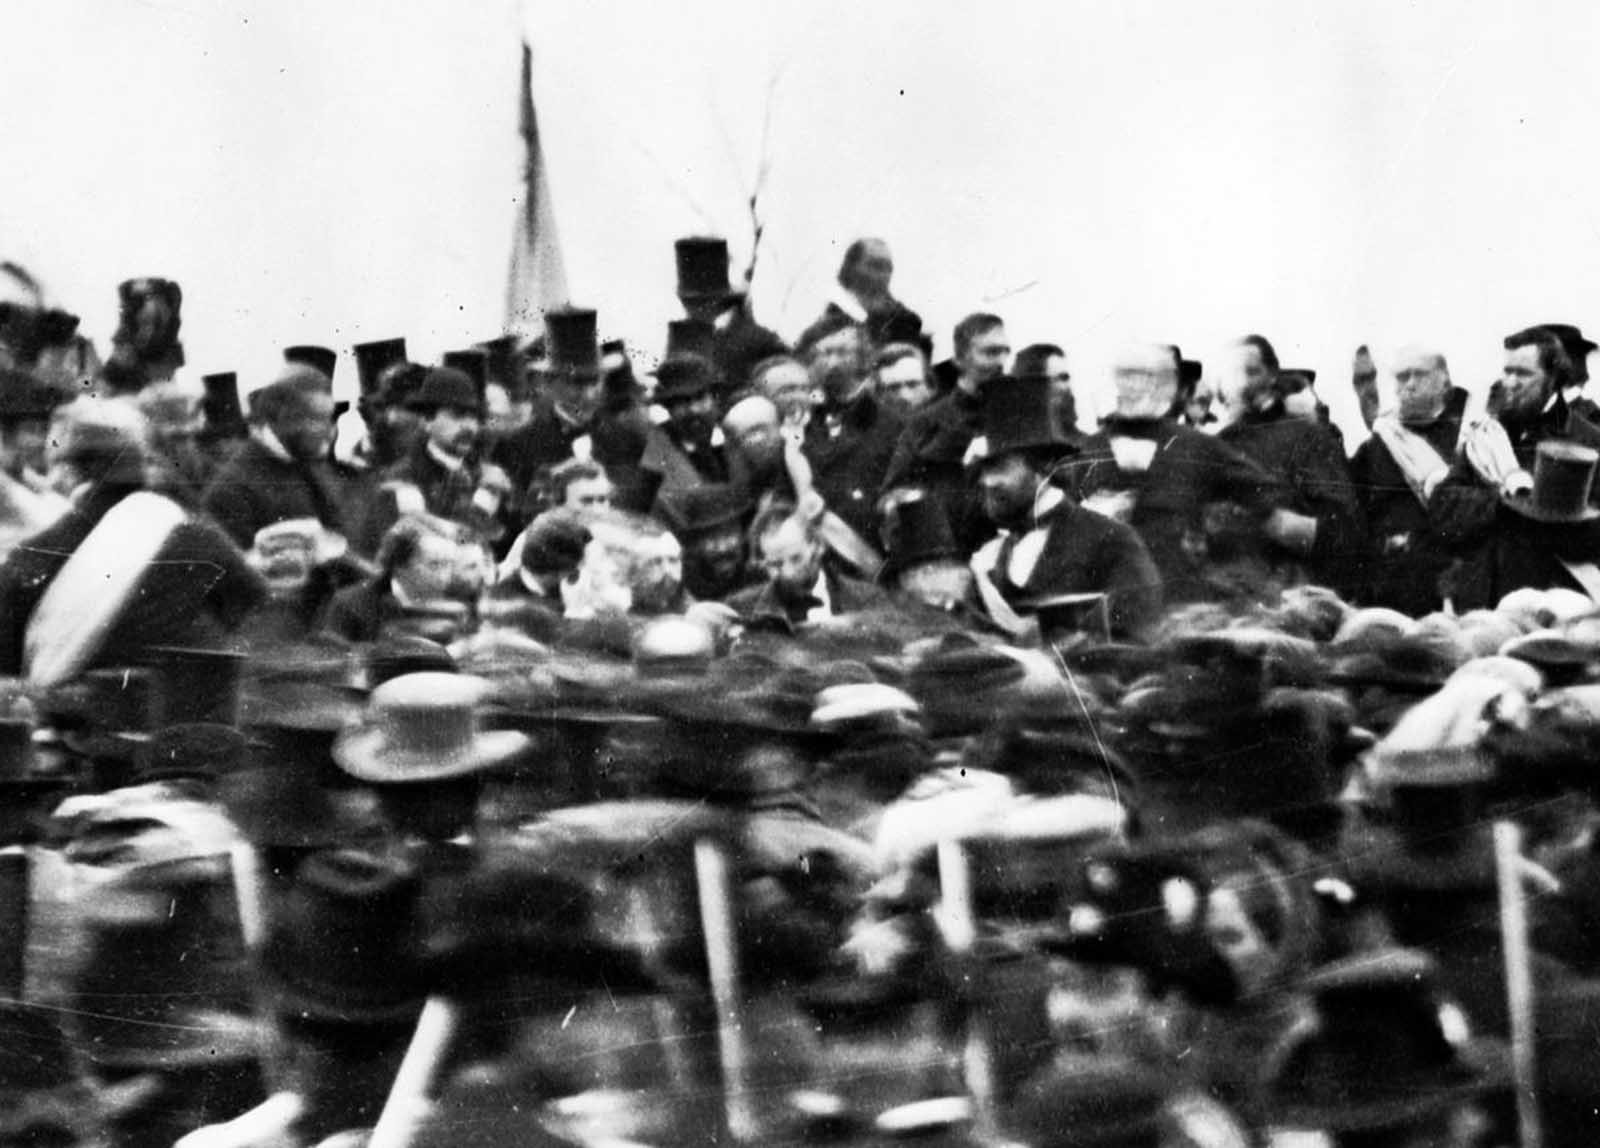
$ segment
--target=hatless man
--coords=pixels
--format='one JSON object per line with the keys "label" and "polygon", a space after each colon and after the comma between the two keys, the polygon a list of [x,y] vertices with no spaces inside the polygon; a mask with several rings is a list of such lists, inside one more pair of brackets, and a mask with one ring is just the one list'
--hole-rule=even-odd
{"label": "hatless man", "polygon": [[973,491],[965,480],[964,461],[969,447],[981,428],[985,387],[1003,375],[1010,356],[1010,344],[1002,318],[982,312],[969,315],[955,326],[953,340],[957,379],[952,392],[927,404],[909,419],[892,455],[882,485],[883,494],[903,486],[917,486],[942,501],[959,544],[971,550],[992,532]]}
{"label": "hatless man", "polygon": [[814,488],[830,509],[863,539],[875,539],[878,531],[877,495],[905,425],[899,415],[881,403],[874,391],[869,358],[870,351],[865,328],[847,320],[835,330],[823,335],[810,347],[809,368],[813,386],[824,398],[806,426],[800,449],[812,468]]}
{"label": "hatless man", "polygon": [[24,676],[41,689],[70,680],[92,667],[150,664],[159,645],[219,649],[266,596],[266,586],[230,538],[207,518],[192,516],[173,501],[146,489],[144,429],[136,412],[124,403],[82,398],[60,409],[52,423],[48,456],[52,485],[71,497],[72,507],[62,518],[18,547],[0,568],[0,673]]}
{"label": "hatless man", "polygon": [[882,604],[887,596],[872,584],[843,575],[826,564],[827,547],[815,524],[789,504],[775,503],[759,513],[748,532],[753,563],[766,573],[767,582],[732,594],[726,602],[748,622],[777,621],[781,628],[812,624]]}
{"label": "hatless man", "polygon": [[1368,555],[1364,518],[1353,488],[1342,445],[1334,432],[1314,416],[1297,416],[1285,403],[1276,351],[1265,337],[1253,334],[1236,342],[1225,354],[1218,390],[1220,429],[1216,437],[1276,477],[1288,493],[1285,510],[1305,520],[1296,532],[1277,538],[1263,537],[1263,556],[1282,585],[1309,581],[1333,588],[1349,598],[1355,596],[1366,573]]}
{"label": "hatless man", "polygon": [[784,427],[804,428],[810,419],[813,408],[817,405],[817,394],[809,370],[798,358],[786,354],[765,360],[754,368],[751,378],[751,392],[765,397],[775,405],[779,412],[781,422]]}
{"label": "hatless man", "polygon": [[875,346],[891,342],[909,342],[921,335],[922,319],[892,295],[891,284],[894,271],[893,257],[886,241],[875,238],[864,238],[853,241],[846,250],[836,279],[837,289],[831,293],[821,316],[797,339],[797,346],[803,347],[815,341],[815,332],[842,319],[863,327],[869,342]]}
{"label": "hatless man", "polygon": [[249,437],[215,473],[201,498],[201,506],[246,550],[262,528],[287,520],[316,519],[328,532],[349,538],[355,523],[347,522],[347,509],[327,456],[334,434],[334,400],[326,376],[313,368],[300,365],[286,367],[274,380],[251,396]]}
{"label": "hatless man", "polygon": [[934,398],[929,366],[926,358],[918,347],[908,343],[893,343],[884,346],[874,355],[874,375],[878,399],[887,408],[906,418],[930,402]]}
{"label": "hatless man", "polygon": [[1054,415],[1061,430],[1070,437],[1076,432],[1078,417],[1065,351],[1058,345],[1050,343],[1036,343],[1022,349],[1017,354],[1012,365],[1012,375],[1017,378],[1042,378],[1049,381]]}
{"label": "hatless man", "polygon": [[1357,399],[1360,416],[1365,426],[1370,430],[1373,426],[1380,409],[1377,368],[1368,347],[1364,343],[1355,350],[1352,365],[1352,387]]}
{"label": "hatless man", "polygon": [[1373,420],[1372,435],[1358,447],[1350,465],[1352,483],[1367,521],[1373,559],[1364,589],[1365,600],[1418,617],[1442,608],[1444,597],[1441,580],[1453,557],[1446,540],[1436,528],[1430,508],[1432,491],[1448,474],[1461,429],[1462,405],[1453,398],[1464,393],[1453,387],[1445,356],[1434,347],[1412,344],[1398,350],[1392,366],[1396,387],[1396,409]]}
{"label": "hatless man", "polygon": [[1296,528],[1304,537],[1305,515],[1292,520],[1281,508],[1289,497],[1275,477],[1216,438],[1179,423],[1171,416],[1178,391],[1178,368],[1169,346],[1147,343],[1122,349],[1113,365],[1116,405],[1098,433],[1085,437],[1080,453],[1062,464],[1061,482],[1085,506],[1135,527],[1162,576],[1164,598],[1168,605],[1212,599],[1225,595],[1228,589],[1213,582],[1206,521],[1208,508],[1225,502],[1239,506],[1248,531],[1287,535]]}

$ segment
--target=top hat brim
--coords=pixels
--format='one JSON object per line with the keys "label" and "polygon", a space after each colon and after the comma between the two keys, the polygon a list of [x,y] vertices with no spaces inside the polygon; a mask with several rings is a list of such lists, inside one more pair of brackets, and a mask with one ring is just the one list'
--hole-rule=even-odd
{"label": "top hat brim", "polygon": [[359,780],[379,784],[402,784],[444,780],[466,776],[508,764],[533,746],[533,739],[523,732],[506,730],[482,731],[475,734],[470,744],[459,752],[446,756],[430,753],[409,753],[390,746],[383,730],[374,728],[358,728],[344,735],[334,745],[333,756],[342,769]]}
{"label": "top hat brim", "polygon": [[1590,522],[1600,518],[1600,508],[1587,504],[1576,513],[1558,513],[1545,510],[1537,506],[1529,496],[1502,496],[1500,500],[1502,505],[1521,517],[1543,524],[1570,524]]}

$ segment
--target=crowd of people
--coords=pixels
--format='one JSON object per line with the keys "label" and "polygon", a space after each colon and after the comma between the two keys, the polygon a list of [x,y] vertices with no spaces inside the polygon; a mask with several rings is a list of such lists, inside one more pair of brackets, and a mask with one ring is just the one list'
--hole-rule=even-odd
{"label": "crowd of people", "polygon": [[601,335],[596,309],[558,307],[531,340],[507,335],[418,364],[401,337],[354,346],[359,402],[335,401],[336,350],[294,345],[271,380],[184,375],[181,289],[161,278],[123,283],[120,322],[105,358],[17,267],[0,312],[0,676],[0,1145],[244,1145],[999,1144],[1125,1148],[1307,1143],[1398,1148],[1592,1144],[1600,1128],[1600,862],[1594,754],[1600,747],[1600,409],[1584,395],[1591,342],[1570,324],[1537,324],[1504,337],[1504,373],[1484,395],[1455,386],[1440,348],[1355,353],[1351,381],[1369,437],[1347,445],[1308,370],[1283,366],[1267,337],[1244,335],[1203,366],[1166,343],[1127,347],[1112,363],[1112,409],[1090,427],[1060,344],[1012,347],[1001,315],[967,315],[939,363],[921,317],[893,294],[893,255],[881,239],[850,244],[822,314],[790,343],[759,324],[717,238],[677,242],[678,319],[658,360]]}

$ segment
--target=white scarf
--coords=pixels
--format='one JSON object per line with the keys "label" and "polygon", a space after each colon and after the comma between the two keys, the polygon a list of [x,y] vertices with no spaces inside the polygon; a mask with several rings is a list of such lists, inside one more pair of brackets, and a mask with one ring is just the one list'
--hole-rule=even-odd
{"label": "white scarf", "polygon": [[175,502],[154,492],[138,491],[127,496],[110,509],[72,553],[42,595],[27,625],[24,638],[24,675],[33,687],[49,688],[74,678],[94,659],[151,564],[174,530],[188,518]]}
{"label": "white scarf", "polygon": [[1375,420],[1372,430],[1387,449],[1401,471],[1410,489],[1425,508],[1428,504],[1428,481],[1441,471],[1447,470],[1448,464],[1424,437],[1405,427],[1393,415],[1384,415]]}

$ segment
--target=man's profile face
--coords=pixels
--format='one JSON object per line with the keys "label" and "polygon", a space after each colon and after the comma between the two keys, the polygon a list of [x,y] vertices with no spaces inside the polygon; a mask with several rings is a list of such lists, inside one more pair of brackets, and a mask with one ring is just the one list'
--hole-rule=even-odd
{"label": "man's profile face", "polygon": [[908,413],[926,404],[932,396],[922,361],[914,356],[909,355],[877,370],[877,387],[879,396],[886,405],[903,413]]}
{"label": "man's profile face", "polygon": [[963,377],[980,386],[1004,373],[1011,351],[1010,345],[1004,326],[998,325],[975,336],[957,359],[957,366]]}
{"label": "man's profile face", "polygon": [[778,589],[795,595],[809,593],[814,587],[821,572],[822,544],[810,536],[801,523],[791,518],[766,535],[760,542],[762,568]]}
{"label": "man's profile face", "polygon": [[1538,413],[1549,398],[1552,380],[1539,362],[1539,348],[1535,345],[1527,345],[1506,352],[1500,387],[1502,403],[1501,413],[1510,415],[1515,419],[1523,419]]}
{"label": "man's profile face", "polygon": [[292,457],[302,461],[312,461],[326,456],[333,442],[334,430],[334,401],[331,392],[320,392],[298,395],[284,405],[272,423],[273,433]]}
{"label": "man's profile face", "polygon": [[591,478],[579,478],[567,484],[563,506],[585,512],[599,512],[611,508],[613,493],[613,485],[607,476],[601,474]]}
{"label": "man's profile face", "polygon": [[442,407],[426,419],[425,428],[430,444],[449,455],[464,458],[477,444],[483,421],[477,411],[464,408]]}
{"label": "man's profile face", "polygon": [[1376,365],[1368,353],[1362,352],[1354,358],[1352,370],[1352,387],[1356,394],[1361,417],[1367,428],[1371,428],[1380,410],[1380,400]]}

